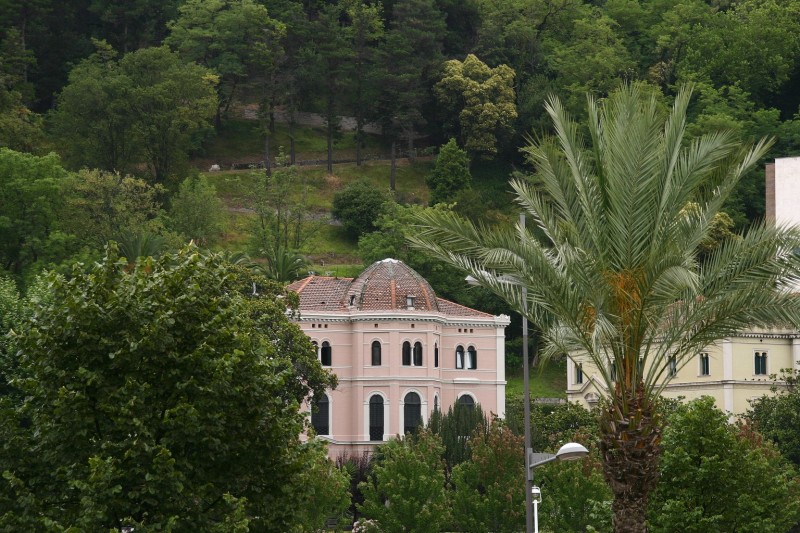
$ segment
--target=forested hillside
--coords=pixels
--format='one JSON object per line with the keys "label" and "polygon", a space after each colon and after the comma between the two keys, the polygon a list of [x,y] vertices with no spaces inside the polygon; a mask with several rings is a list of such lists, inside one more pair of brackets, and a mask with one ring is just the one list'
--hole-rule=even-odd
{"label": "forested hillside", "polygon": [[[441,202],[488,223],[510,215],[504,182],[512,170],[528,171],[519,148],[546,133],[544,98],[555,93],[580,120],[587,93],[603,98],[622,83],[640,83],[667,107],[680,86],[690,82],[696,87],[690,110],[692,136],[720,128],[733,129],[745,141],[771,135],[777,140],[768,158],[800,153],[800,0],[128,0],[1,0],[0,5],[0,147],[7,147],[0,157],[0,267],[22,282],[40,270],[95,256],[108,239],[127,242],[137,254],[172,247],[186,240],[248,253],[267,262],[277,278],[291,277],[306,269],[304,261],[357,264],[385,253],[404,256],[403,221],[420,204]],[[740,183],[720,228],[737,230],[764,215],[763,164]],[[352,227],[351,211],[338,209],[345,227],[326,225],[336,194],[363,178],[376,189],[394,189],[394,195],[369,202],[350,193],[351,202],[374,207]],[[267,171],[197,175],[216,162],[226,171],[233,163],[253,164],[267,161]],[[435,279],[439,269],[417,258],[414,266]],[[453,297],[456,283],[439,280],[437,289]],[[315,169],[293,165],[302,162],[317,164]]]}

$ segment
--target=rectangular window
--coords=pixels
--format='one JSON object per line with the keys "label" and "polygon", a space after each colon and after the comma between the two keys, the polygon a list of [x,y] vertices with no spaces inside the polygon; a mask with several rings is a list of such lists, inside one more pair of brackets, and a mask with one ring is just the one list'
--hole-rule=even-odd
{"label": "rectangular window", "polygon": [[676,376],[677,372],[677,361],[675,356],[671,356],[669,359],[668,366],[668,373],[669,377],[673,377]]}
{"label": "rectangular window", "polygon": [[575,366],[575,384],[582,384],[583,382],[583,376],[582,363],[576,363]]}
{"label": "rectangular window", "polygon": [[754,375],[767,375],[767,352],[754,352]]}
{"label": "rectangular window", "polygon": [[699,359],[700,363],[700,376],[710,376],[710,358],[708,353],[700,353]]}

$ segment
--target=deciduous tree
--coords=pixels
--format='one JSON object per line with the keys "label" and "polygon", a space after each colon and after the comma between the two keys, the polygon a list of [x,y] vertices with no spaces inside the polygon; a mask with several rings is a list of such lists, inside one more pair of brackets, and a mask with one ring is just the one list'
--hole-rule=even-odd
{"label": "deciduous tree", "polygon": [[239,87],[252,77],[262,74],[258,68],[274,61],[274,56],[280,53],[279,42],[285,31],[284,25],[270,17],[265,6],[252,0],[189,0],[179,7],[180,16],[169,25],[171,32],[165,42],[180,54],[185,60],[199,64],[215,72],[220,77],[217,86],[217,106],[215,121],[217,128],[221,127],[222,116],[227,113]]}
{"label": "deciduous tree", "polygon": [[170,209],[170,222],[173,230],[202,245],[212,244],[220,235],[224,229],[226,214],[224,205],[217,195],[216,190],[204,176],[191,176],[182,182],[177,192],[172,199]]}
{"label": "deciduous tree", "polygon": [[58,215],[60,228],[65,232],[76,236],[81,243],[97,250],[102,250],[110,239],[119,240],[124,232],[138,233],[144,231],[160,233],[163,228],[158,216],[161,211],[161,203],[158,198],[166,193],[161,185],[153,186],[141,179],[112,172],[85,169],[68,176],[64,183],[62,205]]}
{"label": "deciduous tree", "polygon": [[16,275],[21,274],[26,267],[38,260],[58,226],[57,216],[62,199],[61,192],[67,173],[61,166],[59,159],[55,154],[40,157],[13,151],[6,148],[0,148],[0,267]]}
{"label": "deciduous tree", "polygon": [[443,448],[439,438],[426,430],[421,430],[417,436],[391,440],[379,448],[380,458],[374,465],[372,479],[359,485],[365,500],[358,508],[364,517],[377,522],[381,532],[398,533],[409,531],[433,533],[440,532],[449,521],[449,509],[445,487],[444,465],[441,459]]}
{"label": "deciduous tree", "polygon": [[452,478],[455,489],[452,494],[453,515],[456,527],[461,531],[478,532],[486,531],[507,532],[515,532],[524,529],[525,517],[525,463],[523,454],[524,448],[521,437],[517,436],[507,427],[494,421],[486,434],[476,432],[470,437],[471,460],[460,464],[454,468]]}
{"label": "deciduous tree", "polygon": [[758,432],[774,443],[783,456],[800,468],[800,384],[797,380],[800,376],[797,369],[783,369],[780,377],[786,382],[787,390],[780,390],[776,387],[772,394],[763,396],[751,402],[751,406],[746,414],[746,418]]}
{"label": "deciduous tree", "polygon": [[[0,529],[26,531],[49,529],[118,530],[125,525],[144,530],[224,531],[317,529],[322,523],[301,523],[300,505],[311,505],[318,484],[307,479],[315,471],[338,486],[346,483],[330,473],[322,475],[325,451],[318,443],[301,443],[299,436],[308,423],[298,408],[311,394],[335,386],[335,378],[320,367],[309,339],[286,317],[287,303],[297,302],[277,286],[259,281],[213,254],[203,254],[192,246],[177,253],[138,261],[132,270],[111,247],[106,258],[84,274],[76,270],[69,281],[50,274],[48,280],[53,299],[38,306],[20,336],[21,373],[17,376],[26,401],[13,412],[2,409],[0,468],[5,472],[0,493]],[[335,497],[330,507],[320,506],[313,519],[339,512]],[[258,296],[252,296],[252,282],[258,282]]]}
{"label": "deciduous tree", "polygon": [[466,150],[485,158],[490,158],[497,154],[497,147],[499,140],[510,135],[517,116],[514,86],[515,72],[505,64],[490,68],[473,54],[469,54],[464,61],[452,60],[445,62],[442,77],[434,88],[439,101],[454,114],[458,117],[462,142]]}
{"label": "deciduous tree", "polygon": [[350,184],[334,196],[332,215],[341,221],[346,232],[355,238],[375,230],[375,223],[377,219],[384,211],[388,203],[392,201],[392,197],[388,192],[376,187],[367,180],[360,180]]}
{"label": "deciduous tree", "polygon": [[166,47],[140,49],[116,60],[114,51],[105,43],[98,43],[99,51],[71,71],[69,83],[61,94],[53,120],[65,147],[67,161],[74,166],[90,166],[112,171],[132,170],[135,163],[144,161],[155,183],[163,183],[178,170],[201,132],[209,127],[216,108],[215,75],[197,64],[184,62]]}
{"label": "deciduous tree", "polygon": [[725,414],[714,406],[714,400],[708,396],[677,409],[670,417],[669,423],[664,432],[664,453],[661,459],[661,480],[650,507],[649,524],[653,533],[668,533],[679,531],[690,533],[720,533],[734,531],[757,531],[767,533],[781,533],[787,531],[800,520],[800,480],[797,473],[777,451],[749,427],[729,425]]}

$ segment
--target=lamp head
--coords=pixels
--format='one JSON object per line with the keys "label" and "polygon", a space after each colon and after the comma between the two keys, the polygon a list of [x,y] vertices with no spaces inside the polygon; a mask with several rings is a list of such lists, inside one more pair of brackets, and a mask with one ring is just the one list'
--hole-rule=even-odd
{"label": "lamp head", "polygon": [[586,457],[589,453],[587,449],[581,444],[571,442],[564,445],[560,448],[556,454],[556,458],[561,461],[577,460]]}

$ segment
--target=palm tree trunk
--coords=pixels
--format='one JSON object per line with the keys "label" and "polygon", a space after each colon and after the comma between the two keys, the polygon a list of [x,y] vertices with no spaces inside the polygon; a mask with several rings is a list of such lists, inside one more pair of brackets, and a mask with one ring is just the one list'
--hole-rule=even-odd
{"label": "palm tree trunk", "polygon": [[600,426],[600,450],[603,457],[604,475],[614,495],[612,508],[614,529],[615,533],[646,533],[646,512],[650,494],[655,487],[659,475],[658,464],[661,453],[660,445],[662,429],[661,420],[655,404],[649,399],[644,398],[641,393],[633,398],[625,398],[604,407],[601,413]]}

